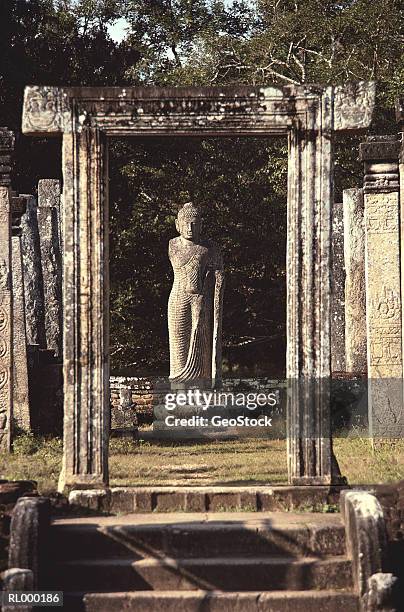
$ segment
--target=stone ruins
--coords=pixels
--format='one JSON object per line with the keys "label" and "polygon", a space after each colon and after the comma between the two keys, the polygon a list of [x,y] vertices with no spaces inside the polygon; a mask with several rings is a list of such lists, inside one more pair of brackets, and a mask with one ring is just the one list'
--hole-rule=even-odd
{"label": "stone ruins", "polygon": [[222,256],[217,246],[201,239],[201,213],[192,203],[187,203],[179,210],[176,225],[180,236],[171,240],[169,244],[169,256],[174,272],[174,279],[168,305],[168,320],[170,355],[170,379],[172,386],[185,385],[195,385],[201,388],[215,388],[220,384],[222,363],[221,336],[224,277]]}
{"label": "stone ruins", "polygon": [[[10,174],[14,135],[5,128],[0,130],[1,163],[0,172],[0,440],[3,450],[11,447],[13,425],[23,430],[55,431],[64,413],[64,465],[59,488],[108,487],[108,442],[111,412],[108,325],[108,138],[112,136],[204,136],[261,135],[289,138],[287,269],[287,373],[288,387],[287,428],[289,481],[293,484],[331,484],[341,478],[332,452],[331,417],[331,375],[367,379],[369,432],[372,438],[400,437],[404,430],[402,355],[403,326],[400,209],[400,178],[403,185],[402,142],[396,135],[366,137],[374,108],[375,84],[363,82],[343,87],[316,86],[180,88],[78,88],[26,87],[22,130],[29,136],[63,135],[63,195],[58,180],[39,180],[37,195],[17,195],[11,188]],[[219,385],[221,376],[221,315],[223,291],[223,266],[218,248],[198,241],[199,210],[189,202],[180,211],[176,225],[180,235],[170,243],[169,256],[175,273],[168,311],[172,384],[186,384],[196,379]],[[333,145],[336,132],[363,133],[360,155],[364,165],[364,183],[344,191],[342,202],[333,202]],[[113,388],[113,403],[127,416],[143,398],[127,381]],[[403,124],[404,110],[398,104],[398,121]],[[146,403],[153,389],[148,382]]]}
{"label": "stone ruins", "polygon": [[333,136],[336,131],[365,131],[370,125],[374,103],[375,85],[365,82],[341,87],[297,86],[259,88],[249,86],[202,88],[74,88],[30,87],[26,88],[23,115],[23,132],[30,136],[63,134],[63,231],[64,423],[64,466],[59,488],[104,487],[108,484],[109,377],[108,342],[108,170],[107,149],[109,136],[164,135],[197,136],[284,135],[289,141],[287,274],[288,282],[287,376],[291,382],[288,407],[288,449],[290,482],[296,484],[327,484],[339,478],[332,452],[330,425],[331,251],[331,228],[333,197]]}

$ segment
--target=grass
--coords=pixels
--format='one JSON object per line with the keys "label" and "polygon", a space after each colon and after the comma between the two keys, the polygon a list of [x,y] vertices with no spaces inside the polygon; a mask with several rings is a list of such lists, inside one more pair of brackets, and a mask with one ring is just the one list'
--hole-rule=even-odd
{"label": "grass", "polygon": [[[249,439],[190,443],[134,442],[123,439],[112,439],[110,443],[110,476],[112,485],[153,485],[162,486],[211,485],[287,484],[286,445],[285,440],[267,440]],[[347,477],[350,484],[371,484],[392,482],[404,479],[404,441],[390,442],[376,451],[372,450],[369,440],[364,438],[345,439],[337,437],[334,441],[334,448],[342,473]],[[32,479],[37,481],[41,492],[46,494],[56,489],[62,459],[62,442],[58,439],[39,438],[32,435],[22,435],[15,440],[13,455],[0,455],[0,477],[8,479]]]}

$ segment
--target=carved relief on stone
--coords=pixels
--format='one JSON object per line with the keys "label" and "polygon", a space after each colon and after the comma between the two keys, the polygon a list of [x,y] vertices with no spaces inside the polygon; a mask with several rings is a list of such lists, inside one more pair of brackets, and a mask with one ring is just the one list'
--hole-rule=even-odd
{"label": "carved relief on stone", "polygon": [[10,278],[8,267],[5,261],[6,260],[0,260],[0,290],[6,290],[10,288],[10,287],[9,276]]}
{"label": "carved relief on stone", "polygon": [[8,352],[8,347],[7,343],[5,339],[0,337],[0,358],[7,356]]}
{"label": "carved relief on stone", "polygon": [[370,299],[369,303],[370,307],[370,315],[371,319],[376,320],[381,323],[383,322],[400,321],[401,315],[401,303],[400,296],[393,290],[388,290],[385,286],[380,293],[380,294],[375,297]]}
{"label": "carved relief on stone", "polygon": [[384,194],[383,202],[378,194],[367,194],[366,219],[366,228],[369,233],[385,233],[398,231],[398,220],[396,196],[395,192],[390,194]]}
{"label": "carved relief on stone", "polygon": [[168,303],[168,319],[170,350],[170,379],[172,383],[185,383],[211,386],[219,382],[221,377],[221,327],[224,278],[222,257],[219,249],[214,243],[200,239],[201,219],[199,210],[191,203],[187,203],[179,212],[176,224],[180,236],[171,240],[169,246],[169,256],[174,272],[174,280]]}
{"label": "carved relief on stone", "polygon": [[385,328],[378,329],[374,329],[370,341],[370,364],[374,366],[389,365],[400,365],[402,361],[401,358],[401,341],[400,328],[389,330],[393,332],[393,334],[389,335]]}
{"label": "carved relief on stone", "polygon": [[401,364],[401,303],[400,296],[394,291],[384,287],[378,295],[369,300],[370,338],[370,365],[397,365]]}
{"label": "carved relief on stone", "polygon": [[1,370],[0,373],[0,389],[2,389],[6,384],[8,382],[9,374],[7,370]]}
{"label": "carved relief on stone", "polygon": [[64,113],[70,112],[69,104],[65,93],[60,88],[43,86],[31,86],[26,88],[25,93],[23,123],[23,129],[27,131],[59,132],[63,128],[64,122]]}
{"label": "carved relief on stone", "polygon": [[0,306],[0,332],[8,328],[8,315],[6,311],[3,307]]}
{"label": "carved relief on stone", "polygon": [[[250,88],[257,90],[245,95],[239,95],[220,94],[216,97],[202,97],[195,98],[179,97],[155,98],[143,98],[135,99],[122,95],[116,108],[111,113],[111,100],[100,98],[94,102],[93,115],[97,125],[107,130],[111,125],[122,128],[131,126],[141,128],[176,129],[181,126],[196,129],[201,128],[220,128],[257,124],[263,123],[267,106],[264,102],[264,93],[256,88]],[[78,103],[78,116],[87,116],[89,111],[87,106]]]}
{"label": "carved relief on stone", "polygon": [[259,110],[265,110],[262,104],[263,94],[252,92],[249,96],[231,96],[223,94],[217,98],[190,98],[182,97],[163,99],[155,99],[151,98],[133,101],[128,100],[127,104],[132,107],[132,115],[133,119],[140,119],[144,116],[175,115],[189,114],[198,116],[231,114],[235,115],[239,115]]}
{"label": "carved relief on stone", "polygon": [[375,101],[376,85],[372,82],[361,81],[356,83],[346,84],[334,88],[334,130],[342,130],[365,127],[370,123]]}

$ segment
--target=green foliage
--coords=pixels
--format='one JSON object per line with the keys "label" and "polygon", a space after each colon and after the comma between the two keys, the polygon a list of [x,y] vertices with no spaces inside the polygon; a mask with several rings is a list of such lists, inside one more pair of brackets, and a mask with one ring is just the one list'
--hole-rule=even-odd
{"label": "green foliage", "polygon": [[31,432],[27,432],[29,433],[19,435],[15,439],[13,443],[13,450],[16,455],[31,455],[35,454],[38,450],[40,446],[40,440]]}
{"label": "green foliage", "polygon": [[17,456],[27,456],[34,455],[43,459],[51,458],[60,456],[62,452],[63,446],[62,440],[58,438],[46,436],[38,436],[31,432],[27,432],[23,433],[19,433],[14,439],[13,444],[13,453]]}
{"label": "green foliage", "polygon": [[[0,124],[19,128],[23,88],[27,83],[46,84],[120,85],[216,85],[242,83],[295,85],[308,82],[339,83],[362,79],[378,79],[378,106],[372,131],[382,133],[395,132],[394,98],[404,87],[404,7],[401,0],[338,0],[152,0],[11,0],[0,3]],[[165,372],[168,366],[166,304],[171,282],[171,272],[167,256],[167,242],[175,233],[173,221],[178,205],[191,198],[204,209],[206,232],[224,248],[227,277],[224,317],[225,362],[229,372],[280,373],[284,363],[285,312],[286,142],[240,139],[201,140],[185,139],[118,141],[111,144],[111,347],[113,368],[123,370]],[[38,178],[60,177],[60,142],[21,138],[18,146],[15,184],[21,192],[33,192]],[[362,169],[357,153],[361,136],[339,139],[336,150],[336,199],[342,198],[342,189],[362,184]],[[108,35],[108,25],[121,16],[127,19],[130,35],[119,45]]]}
{"label": "green foliage", "polygon": [[[15,130],[20,131],[23,91],[26,84],[49,85],[112,85],[133,83],[124,73],[139,59],[139,52],[125,41],[118,45],[108,36],[107,27],[117,13],[111,9],[118,4],[109,0],[82,0],[74,2],[70,0],[8,0],[0,3],[0,125],[5,125]],[[42,140],[20,137],[17,144],[14,183],[22,193],[33,193],[39,178],[61,178],[60,139]]]}
{"label": "green foliage", "polygon": [[[120,172],[111,176],[111,289],[112,337],[115,341],[112,347],[112,358],[116,367],[165,373],[168,366],[168,352],[166,310],[172,275],[167,253],[168,240],[176,235],[174,220],[179,206],[190,199],[198,203],[203,211],[205,230],[209,238],[219,243],[224,251],[226,278],[224,314],[224,356],[229,371],[240,373],[243,367],[268,373],[268,350],[278,373],[282,371],[285,357],[282,345],[285,321],[286,185],[287,161],[286,142],[251,139],[178,139],[156,140],[138,144],[129,163],[126,145],[119,145],[119,156],[112,163],[113,168],[123,162]],[[129,201],[121,201],[116,192],[123,181],[127,183],[126,192],[132,194]]]}

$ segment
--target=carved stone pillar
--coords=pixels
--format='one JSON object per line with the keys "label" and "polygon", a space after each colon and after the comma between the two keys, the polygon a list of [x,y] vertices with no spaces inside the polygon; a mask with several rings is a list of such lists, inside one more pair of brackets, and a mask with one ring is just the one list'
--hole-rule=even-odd
{"label": "carved stone pillar", "polygon": [[9,188],[5,186],[0,186],[0,448],[2,452],[11,450],[11,442],[13,411],[13,321],[13,307],[11,277],[12,256],[11,241],[11,208]]}
{"label": "carved stone pillar", "polygon": [[400,213],[398,159],[400,144],[395,136],[373,136],[360,146],[361,158],[364,162],[364,191],[366,255],[367,349],[369,390],[368,397],[369,431],[373,440],[392,437],[397,438],[404,434],[404,422],[402,382],[403,357],[402,352],[402,313],[400,247]]}
{"label": "carved stone pillar", "polygon": [[54,351],[56,357],[61,357],[62,353],[62,269],[60,217],[60,181],[51,179],[43,179],[38,182],[38,205],[37,214],[40,244],[44,299],[46,348]]}
{"label": "carved stone pillar", "polygon": [[331,371],[336,372],[345,371],[346,367],[345,350],[345,277],[344,254],[344,231],[343,204],[340,202],[334,202],[332,216],[332,270],[331,289],[332,293],[331,298]]}
{"label": "carved stone pillar", "polygon": [[6,128],[0,128],[0,451],[7,452],[11,450],[11,442],[13,419],[13,367],[13,306],[11,276],[12,260],[11,229],[11,197],[10,188],[11,156],[14,146],[14,134]]}
{"label": "carved stone pillar", "polygon": [[84,127],[81,132],[65,133],[63,139],[63,171],[64,181],[63,194],[64,226],[71,229],[65,234],[64,253],[64,328],[65,332],[64,353],[64,463],[60,481],[60,488],[101,487],[108,485],[109,373],[109,349],[108,334],[109,328],[108,234],[107,177],[108,169],[106,137],[97,129]]}
{"label": "carved stone pillar", "polygon": [[351,372],[366,372],[367,368],[366,321],[365,258],[365,235],[363,189],[358,188],[343,190],[344,236],[345,287],[345,337],[346,371]]}
{"label": "carved stone pillar", "polygon": [[[287,334],[287,375],[289,382],[288,413],[287,418],[288,464],[289,481],[293,484],[300,485],[330,484],[333,480],[332,467],[332,451],[330,425],[330,343],[331,249],[331,204],[333,200],[333,117],[331,101],[332,91],[327,89],[318,103],[307,106],[306,122],[291,132],[289,143],[288,190],[287,266],[288,287]],[[294,179],[305,171],[305,178],[297,192],[294,187],[300,183]],[[317,209],[321,201],[321,215]]]}
{"label": "carved stone pillar", "polygon": [[27,340],[27,345],[37,345],[42,348],[46,348],[45,329],[45,318],[44,299],[43,282],[39,233],[38,229],[37,208],[36,198],[31,195],[26,195],[26,211],[21,220],[22,235],[21,236],[23,256],[23,265],[25,296],[26,328]]}
{"label": "carved stone pillar", "polygon": [[12,280],[13,302],[13,408],[15,422],[23,431],[30,431],[30,416],[27,348],[25,312],[24,278],[22,256],[21,233],[20,221],[26,207],[26,200],[22,197],[12,197]]}

